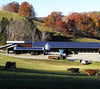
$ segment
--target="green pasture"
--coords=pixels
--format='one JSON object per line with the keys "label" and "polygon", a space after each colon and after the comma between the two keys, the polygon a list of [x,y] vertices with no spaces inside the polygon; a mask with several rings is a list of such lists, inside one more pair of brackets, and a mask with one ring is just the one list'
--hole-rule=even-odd
{"label": "green pasture", "polygon": [[100,40],[91,38],[87,38],[83,37],[85,38],[73,38],[71,39],[73,43],[74,42],[100,42]]}
{"label": "green pasture", "polygon": [[4,17],[6,17],[9,21],[11,18],[16,19],[25,19],[21,16],[18,16],[18,14],[12,12],[4,11],[0,10],[0,20]]}
{"label": "green pasture", "polygon": [[[93,76],[89,77],[84,71],[84,69],[100,69],[100,63],[94,63],[87,65],[82,65],[79,63],[74,61],[60,60],[45,60],[27,59],[23,59],[17,58],[6,56],[0,55],[0,89],[100,89],[100,76],[96,77],[97,76]],[[7,61],[16,62],[17,69],[15,70],[10,70],[12,69],[6,70],[4,68],[5,64]],[[71,67],[80,68],[80,73],[79,75],[73,74],[69,71],[66,70]]]}

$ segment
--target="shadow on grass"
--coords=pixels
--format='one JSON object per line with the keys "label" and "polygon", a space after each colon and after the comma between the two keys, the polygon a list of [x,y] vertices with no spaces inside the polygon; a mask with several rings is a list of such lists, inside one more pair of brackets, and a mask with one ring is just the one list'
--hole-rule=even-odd
{"label": "shadow on grass", "polygon": [[71,41],[72,37],[61,36],[57,35],[59,36],[52,36],[52,38],[48,41],[66,41],[71,42],[72,40]]}
{"label": "shadow on grass", "polygon": [[26,69],[18,68],[15,70],[7,70],[7,72],[4,68],[4,66],[0,66],[0,88],[5,89],[98,89],[100,88],[99,84],[100,80],[99,76],[98,78],[94,77],[89,78],[87,74],[81,74],[81,73],[78,75],[69,73],[66,69],[65,71],[67,72],[62,72],[48,71],[38,70],[30,69]]}
{"label": "shadow on grass", "polygon": [[74,73],[72,75],[72,73],[67,71],[66,69],[65,72],[57,71],[58,72],[52,71],[46,71],[42,70],[28,69],[17,68],[15,69],[9,69],[5,70],[4,66],[0,66],[0,71],[6,71],[20,73],[32,73],[45,74],[58,75],[63,75],[76,76],[87,76],[87,74],[83,74],[79,73],[78,75]]}

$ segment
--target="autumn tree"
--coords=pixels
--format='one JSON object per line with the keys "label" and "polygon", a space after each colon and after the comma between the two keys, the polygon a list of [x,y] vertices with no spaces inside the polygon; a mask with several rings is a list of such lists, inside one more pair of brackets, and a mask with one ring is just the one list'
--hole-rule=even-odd
{"label": "autumn tree", "polygon": [[86,36],[90,36],[88,37],[93,36],[91,37],[96,36],[100,33],[100,15],[95,12],[91,12],[93,13],[80,13],[82,14],[78,13],[73,13],[70,15],[68,17],[66,21],[72,19],[70,20],[74,20],[75,21],[76,29],[76,34],[79,30],[79,32],[82,32],[78,34],[81,34],[82,33],[82,35]]}
{"label": "autumn tree", "polygon": [[73,20],[69,20],[66,22],[61,20],[57,22],[56,25],[56,30],[63,33],[63,34],[67,34],[66,35],[70,33],[68,32],[73,32],[74,31],[75,23]]}
{"label": "autumn tree", "polygon": [[18,13],[18,10],[20,6],[18,2],[11,2],[9,5],[10,11]]}
{"label": "autumn tree", "polygon": [[19,8],[19,16],[21,16],[32,17],[32,19],[35,15],[34,9],[32,5],[27,2],[23,2]]}
{"label": "autumn tree", "polygon": [[57,22],[56,25],[56,30],[60,32],[66,32],[67,30],[67,25],[65,21],[61,21],[61,20]]}
{"label": "autumn tree", "polygon": [[47,15],[49,16],[44,18],[44,22],[43,27],[47,26],[48,27],[53,28],[55,31],[56,27],[56,23],[61,20],[62,15],[61,14],[63,13],[59,12],[53,12],[49,15]]}
{"label": "autumn tree", "polygon": [[18,2],[10,2],[12,3],[8,3],[8,4],[3,6],[1,9],[2,10],[9,11],[13,12],[18,13],[18,10],[20,6]]}

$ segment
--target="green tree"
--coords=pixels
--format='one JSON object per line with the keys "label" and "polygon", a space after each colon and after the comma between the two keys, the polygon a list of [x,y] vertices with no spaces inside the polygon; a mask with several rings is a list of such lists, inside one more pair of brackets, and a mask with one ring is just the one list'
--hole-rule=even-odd
{"label": "green tree", "polygon": [[9,23],[8,19],[4,17],[1,19],[0,26],[1,26],[3,31],[4,31],[6,27]]}
{"label": "green tree", "polygon": [[1,19],[0,26],[1,26],[0,37],[0,44],[2,45],[6,44],[7,36],[6,27],[9,23],[8,19],[4,17]]}
{"label": "green tree", "polygon": [[6,29],[0,36],[1,41],[0,42],[1,45],[5,45],[7,40],[7,36]]}

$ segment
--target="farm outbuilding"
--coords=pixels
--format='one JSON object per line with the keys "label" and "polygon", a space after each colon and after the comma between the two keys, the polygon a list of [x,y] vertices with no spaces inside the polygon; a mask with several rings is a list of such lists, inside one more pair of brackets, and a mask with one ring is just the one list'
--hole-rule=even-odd
{"label": "farm outbuilding", "polygon": [[[7,45],[0,47],[0,49],[4,49],[4,48],[6,49],[8,53],[12,52],[16,54],[27,53],[31,53],[36,55],[37,54],[43,54],[47,51],[54,52],[59,52],[59,49],[63,49],[66,54],[68,54],[72,52],[76,53],[83,52],[98,52],[99,54],[100,50],[100,43],[98,42],[61,42],[47,41],[32,41],[34,42],[30,41],[7,41]],[[46,44],[49,44],[50,50],[46,50]]]}

